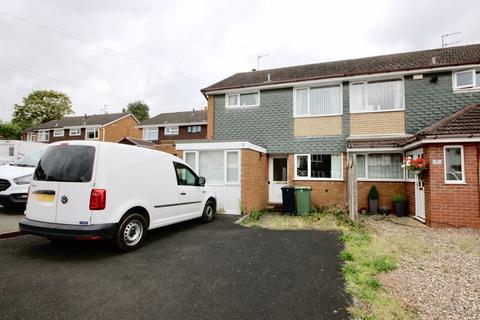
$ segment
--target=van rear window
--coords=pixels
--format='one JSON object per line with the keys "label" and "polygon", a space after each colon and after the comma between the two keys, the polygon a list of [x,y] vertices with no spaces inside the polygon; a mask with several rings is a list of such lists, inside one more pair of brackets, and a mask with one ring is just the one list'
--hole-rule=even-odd
{"label": "van rear window", "polygon": [[92,176],[95,153],[95,147],[91,146],[75,145],[58,145],[47,148],[40,160],[35,171],[33,179],[39,181],[75,182],[87,182],[91,180]]}

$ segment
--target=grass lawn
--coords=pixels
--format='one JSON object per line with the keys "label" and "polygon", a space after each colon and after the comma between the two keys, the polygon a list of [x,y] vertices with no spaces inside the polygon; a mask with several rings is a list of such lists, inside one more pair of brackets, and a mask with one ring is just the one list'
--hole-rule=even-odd
{"label": "grass lawn", "polygon": [[416,319],[416,313],[404,307],[387,292],[382,286],[379,275],[395,270],[399,264],[399,256],[403,249],[403,243],[392,242],[378,234],[372,233],[362,222],[357,226],[352,224],[345,213],[339,208],[333,207],[328,209],[314,212],[309,216],[289,216],[269,214],[263,214],[257,211],[252,213],[249,217],[242,221],[242,225],[249,227],[258,227],[279,230],[339,230],[342,234],[341,238],[346,248],[340,253],[340,257],[344,262],[342,269],[346,283],[346,289],[353,299],[353,304],[349,309],[353,319]]}

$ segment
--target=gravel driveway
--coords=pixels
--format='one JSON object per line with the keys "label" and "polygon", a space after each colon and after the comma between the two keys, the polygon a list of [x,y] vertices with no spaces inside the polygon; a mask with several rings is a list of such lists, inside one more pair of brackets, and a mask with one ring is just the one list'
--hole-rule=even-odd
{"label": "gravel driveway", "polygon": [[415,309],[420,319],[438,319],[447,320],[451,319],[474,320],[480,319],[480,230],[466,229],[433,229],[419,225],[415,226],[400,225],[387,220],[379,220],[370,218],[365,221],[370,229],[397,246],[401,260],[399,269],[381,276],[382,283],[390,293],[406,306]]}
{"label": "gravel driveway", "polygon": [[339,233],[332,231],[276,231],[243,227],[234,224],[235,218],[220,217],[210,224],[204,224],[194,221],[154,230],[150,235],[144,248],[128,254],[116,254],[107,244],[91,242],[81,243],[55,244],[44,239],[31,236],[22,236],[0,241],[0,319],[237,319],[344,319],[348,317],[346,309],[350,301],[345,295],[338,255],[343,246],[339,239]]}

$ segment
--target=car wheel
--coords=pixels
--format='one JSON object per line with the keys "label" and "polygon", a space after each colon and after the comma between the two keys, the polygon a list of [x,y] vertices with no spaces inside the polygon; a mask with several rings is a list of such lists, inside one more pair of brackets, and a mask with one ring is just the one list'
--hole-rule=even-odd
{"label": "car wheel", "polygon": [[113,240],[114,245],[122,252],[129,252],[139,248],[143,243],[145,239],[147,230],[147,224],[144,217],[140,214],[135,213],[131,213],[124,217],[119,224],[119,226]]}
{"label": "car wheel", "polygon": [[216,206],[214,201],[210,200],[208,200],[204,208],[203,213],[201,218],[202,222],[209,223],[207,222],[211,222],[214,218],[216,211]]}

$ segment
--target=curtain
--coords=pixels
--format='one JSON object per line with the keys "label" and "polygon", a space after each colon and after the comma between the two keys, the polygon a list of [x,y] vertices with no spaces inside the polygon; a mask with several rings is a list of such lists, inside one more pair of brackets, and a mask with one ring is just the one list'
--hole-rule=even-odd
{"label": "curtain", "polygon": [[299,115],[308,115],[308,89],[297,89],[296,92],[296,114]]}
{"label": "curtain", "polygon": [[350,89],[351,101],[350,107],[350,111],[357,112],[366,111],[365,108],[365,84],[363,83],[356,83],[358,84],[353,84]]}
{"label": "curtain", "polygon": [[336,179],[340,179],[342,175],[341,169],[342,171],[341,155],[331,155],[331,178]]}
{"label": "curtain", "polygon": [[340,90],[340,86],[336,85],[338,86],[333,86],[313,88],[310,89],[310,115],[320,115],[341,114],[341,103],[340,99],[341,97]]}
{"label": "curtain", "polygon": [[227,152],[227,183],[238,183],[239,181],[238,177],[239,175],[239,169],[238,152]]}
{"label": "curtain", "polygon": [[196,172],[198,172],[196,166],[196,153],[194,152],[186,152],[185,155],[185,162]]}
{"label": "curtain", "polygon": [[241,94],[240,97],[240,105],[243,106],[248,106],[257,105],[258,103],[258,93],[250,93],[248,94]]}
{"label": "curtain", "polygon": [[224,151],[201,151],[199,154],[199,175],[205,177],[208,184],[224,184]]}
{"label": "curtain", "polygon": [[356,170],[356,174],[357,178],[366,178],[365,165],[365,155],[357,155],[356,157],[357,163]]}
{"label": "curtain", "polygon": [[376,178],[381,179],[403,179],[403,154],[368,154],[368,179],[374,179]]}
{"label": "curtain", "polygon": [[403,88],[401,80],[394,80],[390,81],[372,82],[367,84],[367,111],[371,111],[392,110],[401,109],[403,104]]}

